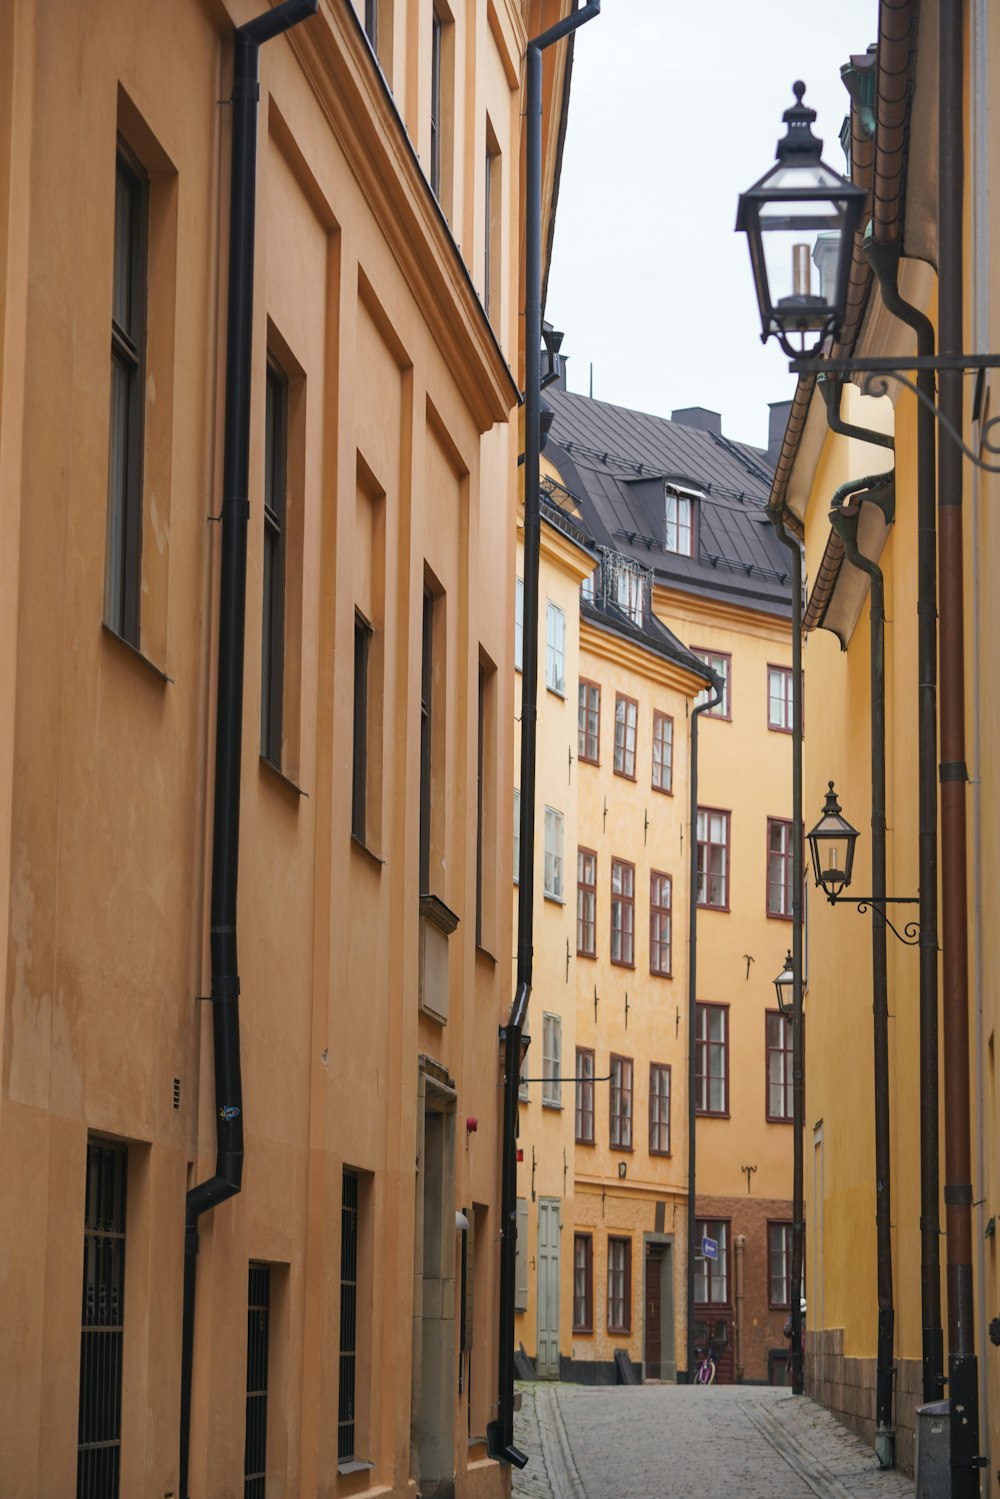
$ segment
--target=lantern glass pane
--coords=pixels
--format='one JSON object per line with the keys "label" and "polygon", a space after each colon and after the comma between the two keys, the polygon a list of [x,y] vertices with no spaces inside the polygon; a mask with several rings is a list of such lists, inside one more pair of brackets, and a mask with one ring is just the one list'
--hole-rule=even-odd
{"label": "lantern glass pane", "polygon": [[836,305],[838,263],[845,216],[837,205],[826,203],[794,204],[762,205],[760,217],[761,242],[773,315],[787,328],[799,329],[822,328]]}

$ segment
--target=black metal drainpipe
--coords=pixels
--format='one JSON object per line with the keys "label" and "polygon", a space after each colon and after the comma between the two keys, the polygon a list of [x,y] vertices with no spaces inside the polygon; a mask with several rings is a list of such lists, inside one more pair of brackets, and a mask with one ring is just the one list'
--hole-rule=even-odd
{"label": "black metal drainpipe", "polygon": [[252,332],[259,46],[316,12],[319,0],[287,0],[235,31],[232,107],[231,187],[223,486],[210,940],[217,1151],[215,1174],[188,1190],[186,1201],[182,1329],[179,1494],[187,1499],[199,1218],[202,1214],[240,1192],[244,1146],[239,1024],[239,983],[236,938],[245,625],[247,533],[249,514],[250,399],[252,380]]}
{"label": "black metal drainpipe", "polygon": [[782,508],[769,508],[769,516],[779,540],[789,549],[791,561],[791,589],[793,712],[792,763],[793,888],[792,903],[793,1012],[792,1016],[793,1124],[793,1204],[792,1247],[789,1291],[790,1295],[792,1335],[791,1364],[793,1394],[804,1395],[804,1367],[801,1300],[804,1251],[804,1033],[803,1000],[804,953],[803,930],[804,863],[803,826],[803,745],[802,580],[802,553],[799,541],[786,530]]}
{"label": "black metal drainpipe", "polygon": [[516,990],[508,1022],[501,1030],[504,1064],[501,1164],[498,1385],[497,1420],[488,1424],[488,1451],[494,1459],[523,1469],[528,1457],[514,1446],[514,1310],[516,1263],[516,1146],[521,1040],[532,983],[534,858],[537,713],[538,619],[540,526],[539,485],[541,375],[542,147],[542,52],[600,13],[600,0],[591,1],[527,43],[526,59],[525,330],[524,567],[518,935]]}
{"label": "black metal drainpipe", "polygon": [[[938,1401],[942,1396],[944,1368],[940,1263],[938,960],[938,893],[937,688],[936,438],[934,413],[930,406],[917,402],[918,647],[918,761],[920,976],[920,1078],[922,1393],[924,1402]],[[915,330],[919,356],[934,356],[936,340],[934,326],[924,314],[901,296],[898,286],[900,247],[871,245],[865,249],[876,274],[886,310]],[[917,372],[916,383],[927,401],[934,403],[935,379],[930,370]]]}
{"label": "black metal drainpipe", "polygon": [[887,942],[885,915],[876,902],[886,896],[886,808],[884,582],[881,567],[861,553],[857,544],[858,512],[867,495],[891,495],[892,472],[873,485],[842,486],[836,497],[844,502],[854,488],[849,510],[836,502],[829,519],[844,543],[846,560],[869,576],[871,711],[872,851],[872,891],[875,898],[871,908],[874,1063],[877,1276],[878,1303],[875,1448],[881,1467],[895,1467],[895,1432],[893,1423],[894,1319],[891,1230],[891,1188]]}
{"label": "black metal drainpipe", "polygon": [[687,1327],[687,1383],[693,1383],[696,1371],[695,1336],[696,1190],[696,1116],[697,968],[697,822],[698,800],[698,738],[699,716],[720,704],[722,697],[721,689],[716,685],[707,701],[695,707],[691,715],[689,790],[689,859],[690,863],[689,884],[688,1031],[688,1196]]}

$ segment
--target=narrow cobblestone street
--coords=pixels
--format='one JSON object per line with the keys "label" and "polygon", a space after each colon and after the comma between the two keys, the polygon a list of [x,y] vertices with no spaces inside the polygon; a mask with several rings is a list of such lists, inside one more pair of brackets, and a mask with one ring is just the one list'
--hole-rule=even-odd
{"label": "narrow cobblestone street", "polygon": [[515,1422],[515,1440],[530,1456],[527,1468],[514,1474],[513,1493],[520,1499],[631,1499],[653,1494],[658,1499],[684,1499],[724,1493],[750,1499],[913,1499],[914,1485],[900,1473],[880,1471],[873,1453],[813,1401],[768,1387],[719,1387],[708,1390],[669,1385],[640,1387],[587,1387],[564,1384],[522,1384],[522,1408]]}

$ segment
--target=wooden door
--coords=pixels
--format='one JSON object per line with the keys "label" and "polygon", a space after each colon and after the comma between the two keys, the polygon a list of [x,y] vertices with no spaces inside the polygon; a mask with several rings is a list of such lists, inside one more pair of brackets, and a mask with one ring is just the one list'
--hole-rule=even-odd
{"label": "wooden door", "polygon": [[645,1377],[649,1379],[661,1379],[661,1319],[662,1315],[661,1292],[661,1275],[663,1251],[661,1245],[647,1245],[644,1282],[645,1288],[644,1349]]}
{"label": "wooden door", "polygon": [[560,1204],[558,1199],[540,1198],[538,1206],[537,1306],[537,1373],[539,1378],[558,1379],[560,1374],[559,1315]]}

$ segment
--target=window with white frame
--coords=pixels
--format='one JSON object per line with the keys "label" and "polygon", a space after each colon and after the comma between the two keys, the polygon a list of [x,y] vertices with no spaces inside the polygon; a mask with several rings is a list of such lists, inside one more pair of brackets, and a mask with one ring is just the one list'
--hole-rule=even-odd
{"label": "window with white frame", "polygon": [[792,918],[793,884],[793,823],[784,820],[769,818],[767,825],[767,916]]}
{"label": "window with white frame", "polygon": [[768,1222],[768,1273],[769,1307],[782,1309],[790,1306],[790,1282],[792,1225],[788,1222]]}
{"label": "window with white frame", "polygon": [[542,1104],[552,1107],[561,1107],[561,1016],[546,1012],[543,1016],[543,1067]]}
{"label": "window with white frame", "polygon": [[565,611],[548,600],[547,605],[547,634],[546,685],[548,689],[561,695],[565,694]]}
{"label": "window with white frame", "polygon": [[[729,720],[731,716],[731,654],[692,647],[692,653],[713,670],[721,680],[721,698],[718,704],[707,710],[706,716]],[[714,695],[714,690],[706,688],[697,695],[695,706],[699,706],[709,701]]]}
{"label": "window with white frame", "polygon": [[564,900],[564,814],[559,811],[546,806],[544,818],[544,895],[548,898],[559,901]]}
{"label": "window with white frame", "polygon": [[515,590],[515,618],[514,661],[515,669],[519,671],[523,670],[523,634],[524,612],[524,584],[522,578],[517,576]]}
{"label": "window with white frame", "polygon": [[582,580],[580,587],[581,598],[592,603],[596,597],[596,570]]}
{"label": "window with white frame", "polygon": [[694,1299],[697,1304],[714,1304],[725,1305],[728,1301],[728,1231],[729,1225],[727,1221],[696,1220],[695,1242],[698,1246],[706,1236],[716,1242],[717,1252],[715,1260],[696,1255],[694,1280],[695,1284]]}
{"label": "window with white frame", "polygon": [[618,605],[636,625],[641,626],[643,622],[643,576],[638,570],[625,566],[620,566],[617,571],[616,594]]}
{"label": "window with white frame", "polygon": [[665,499],[665,551],[684,556],[693,556],[692,500],[690,496],[667,492]]}
{"label": "window with white frame", "polygon": [[672,793],[673,745],[673,721],[672,717],[654,709],[653,718],[652,751],[652,788],[667,793]]}
{"label": "window with white frame", "polygon": [[621,694],[616,694],[615,707],[615,723],[613,773],[635,780],[638,704],[636,700]]}

